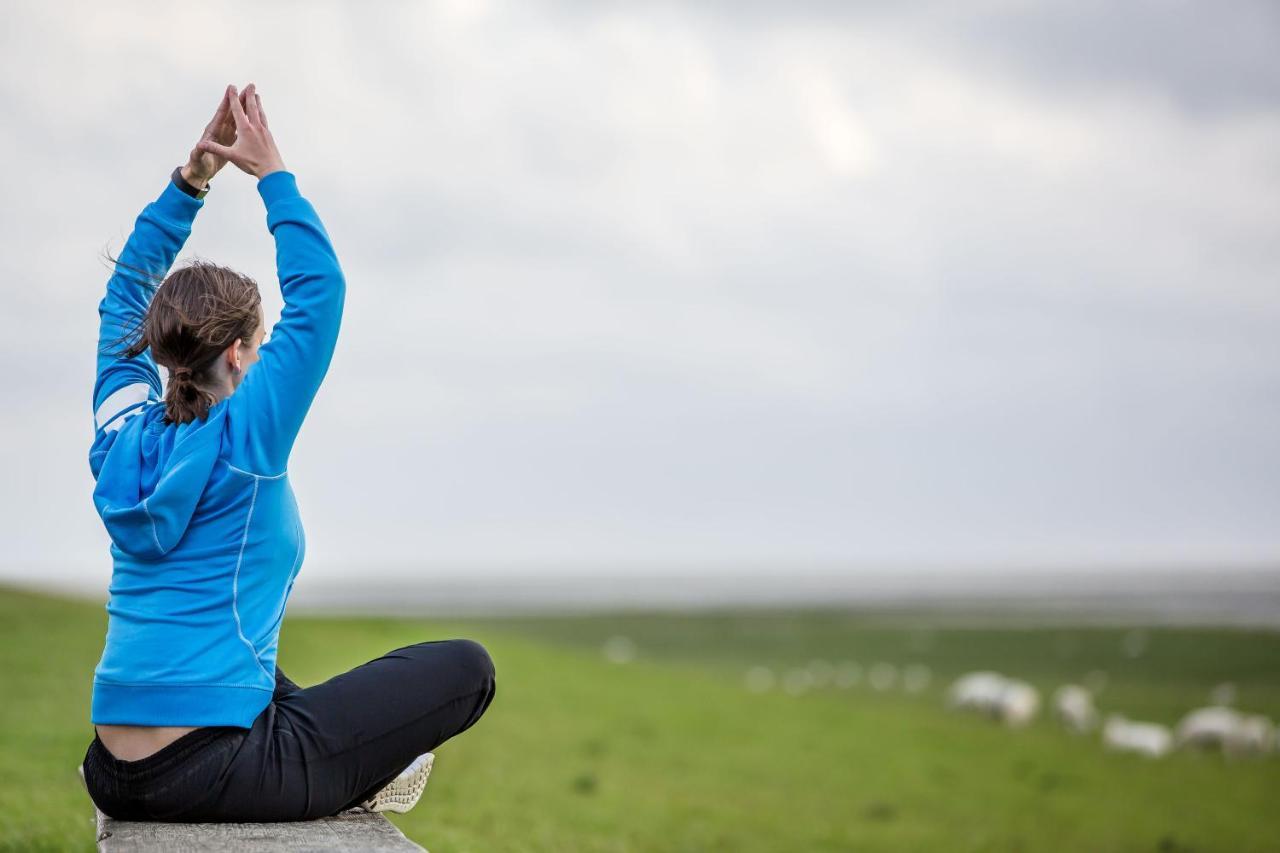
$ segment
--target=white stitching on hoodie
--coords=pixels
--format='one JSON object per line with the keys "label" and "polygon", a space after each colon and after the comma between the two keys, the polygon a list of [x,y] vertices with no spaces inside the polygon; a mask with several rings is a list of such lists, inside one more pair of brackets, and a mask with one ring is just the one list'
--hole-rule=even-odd
{"label": "white stitching on hoodie", "polygon": [[165,550],[159,541],[157,530],[154,519],[149,510],[147,503],[149,498],[142,500],[142,507],[150,522],[153,539],[161,556],[165,555]]}
{"label": "white stitching on hoodie", "polygon": [[278,474],[272,475],[265,475],[241,469],[226,462],[228,468],[233,471],[240,474],[258,479],[275,480],[285,477],[287,474],[287,470]]}
{"label": "white stitching on hoodie", "polygon": [[290,579],[283,594],[285,599],[281,603],[280,610],[275,619],[272,625],[278,625],[283,618],[287,603],[290,588],[292,587],[294,578],[302,560],[303,554],[303,544],[301,535],[302,531],[300,522],[295,521],[295,529],[298,540],[298,546],[296,552],[295,559],[290,571]]}
{"label": "white stitching on hoodie", "polygon": [[260,477],[256,475],[252,475],[254,479],[251,501],[246,518],[245,526],[240,549],[233,578],[233,613],[239,638],[250,651],[259,670],[270,680],[274,681],[274,677],[265,670],[255,648],[244,633],[238,609],[238,580],[253,515],[255,509]]}
{"label": "white stitching on hoodie", "polygon": [[[143,405],[148,401],[151,387],[148,383],[131,383],[118,388],[103,401],[96,411],[94,416],[97,430],[103,430],[120,415],[129,410]],[[118,429],[119,424],[113,428]]]}

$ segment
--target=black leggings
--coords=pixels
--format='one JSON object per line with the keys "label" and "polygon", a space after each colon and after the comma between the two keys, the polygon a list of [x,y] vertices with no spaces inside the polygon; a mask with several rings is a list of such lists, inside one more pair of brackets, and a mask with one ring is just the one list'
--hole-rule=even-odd
{"label": "black leggings", "polygon": [[370,798],[419,756],[472,726],[487,709],[495,694],[495,668],[485,648],[474,641],[458,639],[426,642],[400,648],[316,686],[301,689],[277,670],[275,695],[250,728],[204,726],[184,735],[152,755],[136,761],[123,761],[110,754],[95,734],[84,759],[84,776],[91,798],[102,812],[117,819],[194,822],[291,821],[330,816]]}

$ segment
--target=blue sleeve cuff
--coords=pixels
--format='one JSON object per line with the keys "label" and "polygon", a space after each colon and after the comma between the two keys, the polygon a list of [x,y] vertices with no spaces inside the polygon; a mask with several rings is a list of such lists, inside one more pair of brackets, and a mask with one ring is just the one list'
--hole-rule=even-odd
{"label": "blue sleeve cuff", "polygon": [[168,221],[190,224],[203,205],[203,199],[196,199],[182,191],[169,179],[164,190],[155,202],[156,207],[161,216]]}
{"label": "blue sleeve cuff", "polygon": [[290,172],[283,170],[270,173],[258,181],[257,188],[259,193],[268,208],[278,200],[300,196],[296,183],[296,177]]}

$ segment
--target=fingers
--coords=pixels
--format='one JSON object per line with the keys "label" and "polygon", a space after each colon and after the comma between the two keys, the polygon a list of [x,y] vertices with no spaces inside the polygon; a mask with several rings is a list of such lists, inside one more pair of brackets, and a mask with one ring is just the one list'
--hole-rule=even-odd
{"label": "fingers", "polygon": [[229,103],[231,112],[238,130],[248,123],[248,119],[246,115],[234,86],[231,85]]}
{"label": "fingers", "polygon": [[210,128],[216,128],[226,121],[229,115],[232,86],[228,86],[224,92],[221,100],[213,118],[210,124]]}
{"label": "fingers", "polygon": [[260,105],[256,92],[256,84],[250,83],[244,91],[244,106],[249,119],[254,125],[262,125],[259,109]]}
{"label": "fingers", "polygon": [[254,83],[248,83],[241,93],[234,85],[228,87],[225,99],[227,107],[217,133],[207,134],[197,145],[197,151],[233,163],[243,171],[259,177],[284,168],[268,127],[261,99]]}
{"label": "fingers", "polygon": [[211,140],[203,139],[197,143],[196,148],[200,151],[212,154],[227,160],[231,160],[232,148],[220,144]]}
{"label": "fingers", "polygon": [[202,133],[202,138],[211,138],[219,134],[227,123],[229,116],[229,91],[224,91],[223,97],[213,117]]}
{"label": "fingers", "polygon": [[268,122],[260,95],[256,88],[256,84],[250,83],[242,93],[242,105],[248,118],[251,122],[264,128],[268,128]]}
{"label": "fingers", "polygon": [[229,135],[234,139],[236,128],[236,124],[231,104],[237,101],[238,97],[235,92],[233,87],[229,86],[226,95],[225,108],[221,113],[221,120],[218,125],[218,129],[223,136]]}

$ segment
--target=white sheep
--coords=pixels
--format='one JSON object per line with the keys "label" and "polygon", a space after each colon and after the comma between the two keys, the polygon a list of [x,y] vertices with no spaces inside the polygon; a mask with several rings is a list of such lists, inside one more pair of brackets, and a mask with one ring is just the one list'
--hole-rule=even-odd
{"label": "white sheep", "polygon": [[1269,718],[1259,715],[1247,715],[1226,706],[1211,706],[1193,710],[1181,720],[1177,728],[1177,742],[1180,747],[1220,749],[1228,755],[1237,756],[1265,754],[1273,749],[1276,735],[1274,726]]}
{"label": "white sheep", "polygon": [[782,685],[785,692],[794,696],[802,695],[814,687],[815,683],[812,673],[806,668],[792,668],[786,672],[782,681]]}
{"label": "white sheep", "polygon": [[821,659],[815,659],[808,664],[808,669],[813,678],[813,683],[815,687],[825,687],[829,685],[833,679],[835,672],[834,666],[828,661]]}
{"label": "white sheep", "polygon": [[1041,703],[1039,691],[1025,682],[1007,679],[994,711],[994,716],[1009,726],[1016,727],[1026,726],[1036,715]]}
{"label": "white sheep", "polygon": [[1066,684],[1056,689],[1053,699],[1053,708],[1056,718],[1071,732],[1081,734],[1091,731],[1097,726],[1098,716],[1090,691],[1080,685]]}
{"label": "white sheep", "polygon": [[893,688],[898,678],[898,668],[891,663],[879,662],[873,664],[868,671],[868,683],[874,690],[882,692]]}
{"label": "white sheep", "polygon": [[1009,679],[997,672],[981,671],[967,674],[956,680],[948,691],[948,704],[950,708],[978,711],[1012,726],[1023,726],[1035,717],[1040,705],[1040,697],[1035,688],[1025,682]]}
{"label": "white sheep", "polygon": [[948,692],[948,706],[954,709],[972,710],[993,714],[1006,685],[1006,679],[998,673],[987,671],[980,671],[966,674],[957,679],[951,686]]}
{"label": "white sheep", "polygon": [[1226,706],[1209,706],[1194,710],[1185,715],[1176,727],[1176,743],[1180,747],[1221,748],[1240,724],[1242,718],[1240,713]]}
{"label": "white sheep", "polygon": [[1118,751],[1136,752],[1151,758],[1156,758],[1166,755],[1173,747],[1173,737],[1168,727],[1159,724],[1129,721],[1119,714],[1113,714],[1108,717],[1103,730],[1103,742],[1107,748]]}
{"label": "white sheep", "polygon": [[1228,734],[1223,743],[1224,752],[1230,756],[1262,755],[1272,751],[1276,742],[1276,729],[1271,720],[1261,715],[1241,716],[1236,727]]}

